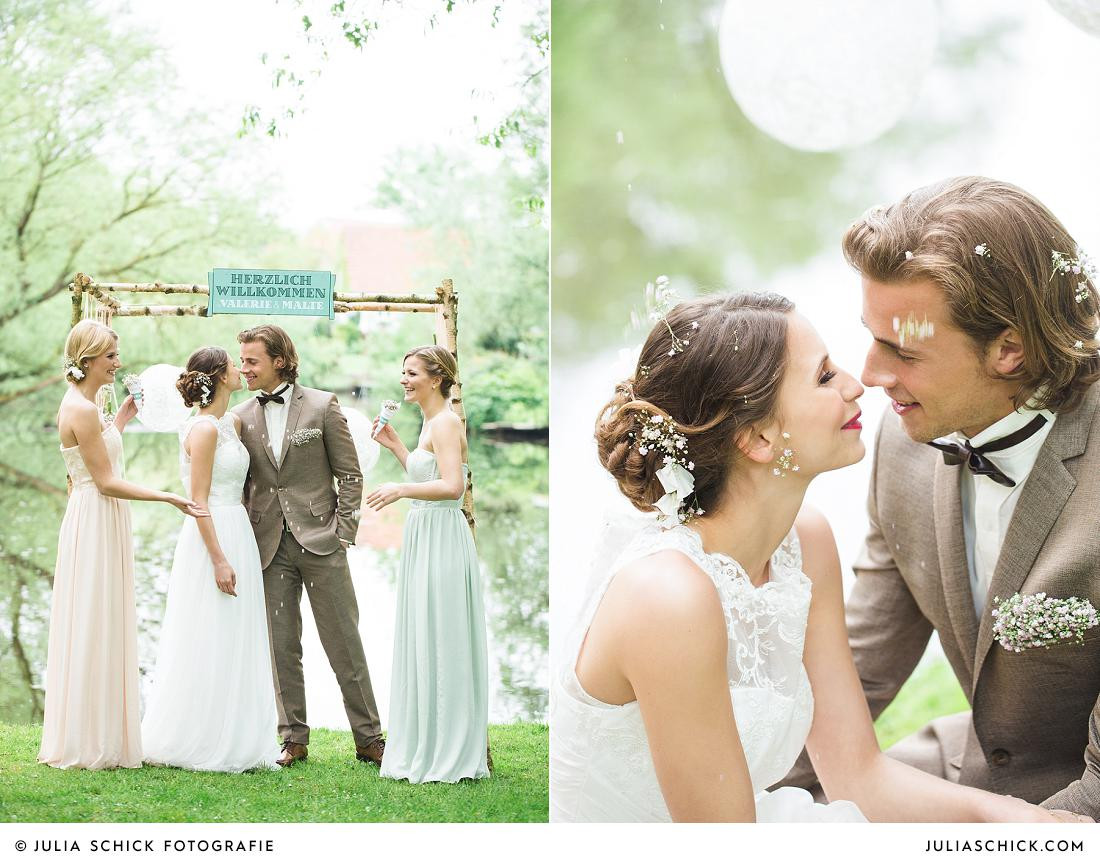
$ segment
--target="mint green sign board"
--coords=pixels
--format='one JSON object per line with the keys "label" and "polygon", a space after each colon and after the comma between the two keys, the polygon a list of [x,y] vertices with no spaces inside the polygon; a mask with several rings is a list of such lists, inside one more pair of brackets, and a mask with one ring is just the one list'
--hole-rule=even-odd
{"label": "mint green sign board", "polygon": [[291,270],[267,270],[216,268],[208,274],[209,295],[208,314],[254,314],[334,317],[334,296],[335,274],[327,271]]}

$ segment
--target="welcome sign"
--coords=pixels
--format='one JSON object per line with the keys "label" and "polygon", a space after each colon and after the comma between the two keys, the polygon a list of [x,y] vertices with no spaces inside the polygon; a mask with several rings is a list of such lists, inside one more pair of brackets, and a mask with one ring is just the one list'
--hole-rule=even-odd
{"label": "welcome sign", "polygon": [[209,299],[207,314],[254,314],[334,317],[334,296],[335,274],[327,271],[293,270],[270,270],[217,268],[208,273]]}

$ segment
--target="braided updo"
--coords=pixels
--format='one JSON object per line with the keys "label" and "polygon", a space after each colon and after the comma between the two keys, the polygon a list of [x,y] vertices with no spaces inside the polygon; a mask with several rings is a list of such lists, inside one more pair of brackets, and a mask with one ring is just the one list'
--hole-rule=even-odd
{"label": "braided updo", "polygon": [[[775,293],[739,293],[682,301],[653,327],[643,347],[635,375],[617,385],[614,397],[602,408],[597,419],[595,433],[600,460],[629,501],[641,511],[650,511],[665,492],[656,474],[664,465],[664,452],[655,447],[642,454],[635,440],[645,414],[671,419],[687,440],[687,458],[694,462],[694,505],[710,512],[719,505],[738,452],[735,442],[744,431],[773,419],[787,360],[787,315],[794,310],[793,302]],[[683,346],[681,351],[674,350],[673,334]]]}
{"label": "braided updo", "polygon": [[[229,363],[229,354],[223,349],[216,346],[206,346],[198,349],[192,353],[188,359],[185,371],[179,376],[176,385],[187,407],[208,405],[213,399],[219,383],[218,379],[226,370]],[[209,391],[204,404],[203,389],[204,384]],[[204,376],[210,379],[208,385]]]}

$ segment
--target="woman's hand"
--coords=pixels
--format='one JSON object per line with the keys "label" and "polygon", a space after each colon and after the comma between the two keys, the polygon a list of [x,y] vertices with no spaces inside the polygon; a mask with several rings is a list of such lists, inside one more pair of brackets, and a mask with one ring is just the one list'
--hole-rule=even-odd
{"label": "woman's hand", "polygon": [[403,497],[401,485],[394,483],[384,483],[368,495],[365,502],[368,507],[376,511],[379,511],[388,505]]}
{"label": "woman's hand", "polygon": [[1002,795],[989,795],[986,799],[986,803],[982,806],[981,820],[985,822],[1036,823],[1056,823],[1067,820],[1054,812],[1012,796]]}
{"label": "woman's hand", "polygon": [[1048,811],[1051,816],[1058,822],[1071,823],[1095,823],[1093,818],[1089,816],[1080,814],[1066,810],[1053,809]]}
{"label": "woman's hand", "polygon": [[235,587],[236,579],[234,571],[227,561],[223,561],[214,565],[214,573],[217,586],[220,591],[230,596],[236,597]]}
{"label": "woman's hand", "polygon": [[135,401],[133,395],[128,395],[119,407],[115,417],[115,424],[121,431],[138,414],[138,409]]}
{"label": "woman's hand", "polygon": [[186,515],[197,518],[208,517],[209,511],[194,501],[175,494],[169,493],[165,500],[174,506]]}
{"label": "woman's hand", "polygon": [[392,451],[396,449],[401,443],[400,439],[393,427],[391,423],[386,423],[379,428],[378,425],[380,418],[376,417],[374,421],[375,427],[378,431],[374,434],[374,438],[379,444]]}

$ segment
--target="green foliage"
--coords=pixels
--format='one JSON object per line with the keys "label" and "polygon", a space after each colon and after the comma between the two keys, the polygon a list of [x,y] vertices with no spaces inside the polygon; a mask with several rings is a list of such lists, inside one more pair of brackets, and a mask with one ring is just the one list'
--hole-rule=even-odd
{"label": "green foliage", "polygon": [[494,774],[485,780],[415,785],[379,778],[377,767],[356,761],[351,733],[317,728],[312,731],[308,760],[283,770],[263,770],[240,774],[199,773],[170,768],[62,771],[35,763],[42,727],[30,725],[0,725],[0,822],[305,822],[546,822],[548,815],[548,733],[545,724],[516,723],[490,726],[489,734],[494,762]]}
{"label": "green foliage", "polygon": [[[894,197],[892,165],[918,163],[927,153],[957,142],[961,122],[978,129],[992,104],[982,97],[980,81],[996,77],[989,68],[952,69],[958,117],[938,116],[900,127],[871,145],[830,153],[798,152],[765,135],[744,116],[730,94],[720,68],[714,3],[704,0],[641,4],[632,0],[556,0],[553,5],[554,55],[553,93],[553,196],[555,349],[561,357],[578,355],[620,341],[627,308],[640,300],[643,285],[667,273],[683,291],[752,290],[784,268],[797,267],[824,253],[839,255],[838,242],[846,226],[872,203]],[[945,27],[941,49],[947,62],[961,62],[952,49],[963,36]],[[985,50],[991,50],[1001,33],[980,33]]]}
{"label": "green foliage", "polygon": [[519,425],[545,425],[547,414],[547,385],[545,368],[532,363],[519,362],[503,353],[479,355],[463,373],[464,378],[477,383],[463,393],[468,425],[475,430],[489,423],[503,423]]}
{"label": "green foliage", "polygon": [[881,749],[885,750],[901,739],[918,730],[935,718],[956,713],[970,708],[953,672],[947,662],[941,659],[918,670],[904,685],[895,699],[878,718],[874,725]]}

